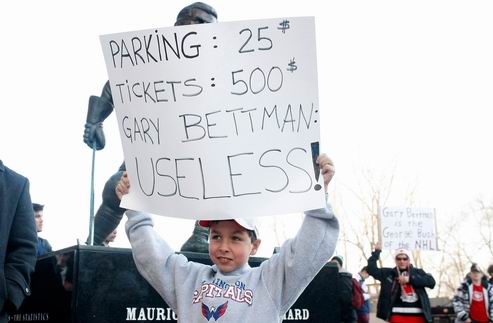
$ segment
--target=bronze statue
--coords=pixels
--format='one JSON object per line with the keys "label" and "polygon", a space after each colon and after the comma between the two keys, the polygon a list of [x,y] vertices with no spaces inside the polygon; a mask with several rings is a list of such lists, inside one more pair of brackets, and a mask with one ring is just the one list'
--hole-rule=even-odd
{"label": "bronze statue", "polygon": [[[102,245],[105,239],[118,225],[122,218],[125,209],[119,207],[120,201],[115,192],[116,185],[125,170],[125,164],[123,163],[117,172],[111,176],[105,185],[102,195],[103,200],[96,214],[94,221],[94,245]],[[103,149],[105,145],[105,138],[103,128],[103,121],[112,113],[114,106],[109,80],[104,86],[100,96],[90,96],[84,134],[84,142],[90,147],[99,150]],[[178,13],[176,20],[175,26],[182,25],[208,23],[217,22],[217,14],[214,8],[202,2],[196,2],[184,8]],[[180,251],[208,252],[207,233],[207,229],[199,226],[197,221],[192,236],[185,242]]]}

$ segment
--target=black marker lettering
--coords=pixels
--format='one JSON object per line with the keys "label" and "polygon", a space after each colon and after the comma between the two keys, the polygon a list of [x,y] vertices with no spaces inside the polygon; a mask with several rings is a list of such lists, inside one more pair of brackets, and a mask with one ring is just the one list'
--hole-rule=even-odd
{"label": "black marker lettering", "polygon": [[291,190],[288,192],[293,193],[303,193],[307,192],[311,189],[312,185],[312,178],[308,172],[308,171],[301,167],[293,164],[289,161],[291,154],[295,151],[302,151],[306,154],[307,153],[305,149],[301,148],[292,148],[288,153],[286,157],[286,162],[291,166],[302,171],[302,172],[306,174],[309,180],[309,184],[307,188],[302,190],[297,191]]}
{"label": "black marker lettering", "polygon": [[168,46],[179,60],[180,56],[178,45],[178,41],[176,33],[174,33],[175,47],[172,46],[165,37],[166,36],[162,35],[163,44],[165,52],[165,59],[168,60],[168,53],[167,48]]}
{"label": "black marker lettering", "polygon": [[188,58],[194,58],[198,56],[199,56],[199,47],[200,49],[201,45],[190,45],[189,48],[191,49],[195,49],[195,54],[190,55],[186,53],[185,54],[184,46],[185,42],[189,36],[198,34],[195,32],[189,32],[183,37],[181,47],[183,55]]}
{"label": "black marker lettering", "polygon": [[[139,53],[142,48],[142,44],[139,37],[133,37],[131,40],[133,52],[134,54],[134,59],[137,65],[137,57],[139,57],[143,64],[144,63],[145,65],[145,62],[143,58]],[[136,47],[136,42],[137,40],[138,48],[136,48]]]}
{"label": "black marker lettering", "polygon": [[181,191],[180,183],[180,179],[184,179],[187,177],[185,176],[181,176],[179,172],[179,168],[178,165],[180,161],[192,161],[195,159],[191,158],[180,158],[175,160],[176,177],[178,192],[179,196],[183,197],[183,198],[199,200],[198,199],[197,197],[187,196],[183,195]]}
{"label": "black marker lettering", "polygon": [[135,65],[133,60],[123,39],[122,38],[121,45],[121,54],[120,59],[121,57],[121,66],[119,67],[123,68],[123,59],[126,58],[130,59],[130,61],[133,67]]}
{"label": "black marker lettering", "polygon": [[[165,92],[164,83],[163,81],[155,81],[154,84],[154,90],[157,102],[168,102],[168,100],[164,98],[160,98],[159,95],[159,93],[163,93]],[[163,85],[163,87],[161,88],[157,88],[156,85]]]}
{"label": "black marker lettering", "polygon": [[[178,116],[183,118],[185,134],[186,136],[186,140],[182,140],[182,142],[194,141],[199,140],[205,137],[206,133],[206,131],[203,126],[200,125],[202,118],[201,116],[193,114],[184,114]],[[201,129],[202,134],[191,139],[190,140],[190,136],[188,128],[192,128],[190,127],[197,127]],[[198,118],[197,122],[192,124],[188,124],[187,121],[189,117],[193,117]]]}
{"label": "black marker lettering", "polygon": [[175,86],[173,85],[177,84],[181,84],[181,81],[168,81],[165,83],[170,84],[171,84],[172,91],[173,97],[174,102],[176,102]]}
{"label": "black marker lettering", "polygon": [[262,120],[262,125],[261,129],[263,130],[264,129],[265,115],[266,117],[266,114],[269,119],[274,113],[275,115],[275,120],[277,123],[277,128],[280,129],[280,126],[277,111],[277,105],[274,105],[274,106],[271,111],[271,113],[268,112],[267,107],[264,107],[263,115]]}
{"label": "black marker lettering", "polygon": [[304,114],[302,105],[300,104],[299,114],[298,119],[298,127],[297,132],[299,132],[300,128],[301,121],[302,117],[305,122],[306,127],[307,131],[310,127],[310,124],[313,112],[313,102],[311,108],[310,113],[310,115],[308,120],[306,120],[305,114]]}
{"label": "black marker lettering", "polygon": [[155,188],[155,180],[154,165],[153,160],[151,157],[150,162],[150,163],[152,170],[152,187],[149,193],[147,193],[144,189],[141,181],[140,170],[138,161],[137,157],[135,157],[135,161],[137,173],[138,183],[139,181],[139,186],[143,194],[147,196],[152,196],[154,192]]}
{"label": "black marker lettering", "polygon": [[153,34],[149,35],[149,39],[146,43],[146,36],[144,36],[145,51],[146,51],[147,58],[147,62],[150,62],[150,57],[154,62],[158,62],[158,61],[150,52],[150,44],[152,40]]}
{"label": "black marker lettering", "polygon": [[126,125],[126,121],[128,120],[128,116],[124,116],[124,118],[122,120],[122,128],[125,135],[130,140],[131,144],[133,142],[132,135],[132,129],[127,126]]}
{"label": "black marker lettering", "polygon": [[232,155],[228,155],[227,158],[228,162],[229,174],[233,196],[236,197],[246,195],[261,194],[261,192],[255,192],[239,193],[241,194],[236,193],[233,178],[235,176],[240,176],[243,174],[241,173],[233,173],[232,170],[231,162],[232,158],[235,158],[239,156],[246,155],[253,155],[253,151],[248,153],[243,153]]}
{"label": "black marker lettering", "polygon": [[291,106],[291,104],[288,104],[288,107],[285,114],[282,127],[281,132],[284,132],[284,128],[287,123],[291,123],[291,127],[293,132],[294,132],[294,125],[295,121],[293,118]]}
{"label": "black marker lettering", "polygon": [[230,195],[216,196],[206,196],[206,182],[205,180],[203,167],[202,160],[201,158],[198,158],[200,169],[202,181],[202,186],[203,198],[204,200],[211,199],[224,198],[228,198],[232,197]]}
{"label": "black marker lettering", "polygon": [[273,189],[265,188],[266,191],[274,193],[282,192],[288,185],[289,183],[289,178],[285,170],[279,166],[273,165],[267,165],[262,163],[264,156],[272,152],[281,152],[281,150],[277,149],[266,150],[260,157],[259,160],[259,164],[261,167],[268,168],[274,168],[278,169],[284,174],[285,178],[285,183],[283,187],[279,189]]}
{"label": "black marker lettering", "polygon": [[177,189],[177,183],[172,176],[165,174],[161,173],[159,170],[159,168],[160,162],[166,160],[166,161],[170,161],[170,159],[168,158],[159,158],[156,162],[156,171],[157,175],[162,176],[160,177],[165,177],[169,178],[174,186],[174,188],[171,193],[167,194],[164,194],[159,191],[157,191],[157,193],[159,196],[168,197],[176,195]]}
{"label": "black marker lettering", "polygon": [[207,127],[207,133],[209,138],[227,138],[227,136],[225,135],[221,135],[217,136],[211,135],[211,133],[210,128],[211,128],[217,125],[216,123],[210,123],[209,118],[209,116],[218,113],[222,111],[218,110],[216,111],[210,112],[205,114],[206,123]]}
{"label": "black marker lettering", "polygon": [[[110,48],[112,56],[113,64],[114,68],[116,68],[115,56],[120,52],[120,50],[118,44],[118,43],[113,40],[112,39],[109,43]],[[116,46],[116,48],[113,47]]]}

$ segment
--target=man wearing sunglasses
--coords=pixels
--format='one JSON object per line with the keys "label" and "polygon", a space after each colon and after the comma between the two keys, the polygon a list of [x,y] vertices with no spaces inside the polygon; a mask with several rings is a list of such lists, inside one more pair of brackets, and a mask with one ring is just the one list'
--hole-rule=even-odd
{"label": "man wearing sunglasses", "polygon": [[377,264],[381,251],[380,243],[376,243],[372,254],[368,260],[368,274],[380,281],[381,285],[380,293],[377,306],[377,317],[392,323],[419,323],[432,322],[430,301],[426,292],[425,287],[432,289],[435,285],[435,281],[432,276],[421,269],[413,267],[411,263],[411,255],[409,251],[404,249],[397,249],[394,256],[396,266],[392,268],[383,267],[378,269]]}

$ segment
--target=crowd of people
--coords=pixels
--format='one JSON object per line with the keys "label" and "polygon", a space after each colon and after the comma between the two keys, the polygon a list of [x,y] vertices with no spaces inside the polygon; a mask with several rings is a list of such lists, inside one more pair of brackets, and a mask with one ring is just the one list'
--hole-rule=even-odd
{"label": "crowd of people", "polygon": [[[229,276],[239,276],[252,290],[262,302],[278,310],[272,312],[269,307],[260,306],[254,313],[263,313],[269,322],[290,307],[296,299],[288,295],[299,295],[333,252],[338,234],[338,225],[329,205],[326,209],[308,211],[305,222],[314,221],[313,225],[304,223],[301,231],[291,243],[297,247],[284,246],[269,260],[258,269],[250,268],[247,263],[249,256],[254,255],[261,242],[255,220],[249,219],[238,219],[215,221],[199,221],[200,225],[208,229],[210,245],[209,252],[214,267],[192,265],[181,255],[176,254],[153,229],[152,220],[147,214],[128,210],[126,229],[133,251],[136,264],[140,272],[174,309],[179,313],[180,304],[186,301],[173,292],[176,286],[186,287],[185,280],[192,274],[203,286],[188,286],[197,303],[203,304],[207,293],[195,294],[200,290],[205,290],[204,283],[212,279],[229,280]],[[377,317],[389,322],[432,322],[431,308],[426,289],[434,289],[435,283],[434,276],[412,265],[410,251],[401,248],[394,252],[395,267],[377,267],[382,247],[378,243],[373,246],[373,251],[366,266],[353,275],[344,269],[344,257],[337,255],[329,260],[338,270],[338,308],[341,322],[366,323],[370,321],[370,295],[366,280],[371,277],[380,283],[376,313]],[[21,304],[23,297],[29,295],[29,275],[33,272],[35,259],[53,251],[50,243],[39,235],[43,230],[44,205],[30,202],[28,180],[9,169],[0,163],[0,186],[1,198],[12,203],[2,203],[2,221],[10,220],[11,226],[2,226],[2,237],[7,237],[2,245],[2,258],[5,262],[2,271],[6,283],[7,297],[1,300],[0,322],[5,322],[6,313],[13,311]],[[474,323],[485,323],[493,321],[493,277],[493,265],[489,266],[487,274],[475,262],[452,298],[457,322]],[[333,162],[323,153],[318,159],[324,179],[326,189],[334,173]],[[114,189],[119,199],[130,190],[130,182],[125,171]],[[325,246],[326,253],[318,253],[319,263],[308,272],[305,267],[307,257],[313,262],[313,254],[321,245]],[[286,283],[284,275],[303,277],[303,284],[294,286]],[[116,238],[116,228],[102,242],[107,247]],[[237,308],[232,316],[244,316],[243,309]],[[6,193],[5,186],[16,188]],[[316,244],[318,231],[321,240]],[[175,272],[178,265],[182,274]],[[185,312],[181,312],[182,317],[188,316]],[[252,300],[246,297],[246,304]],[[299,264],[293,267],[293,261]],[[193,321],[193,315],[188,317]]]}
{"label": "crowd of people", "polygon": [[[396,323],[406,323],[433,322],[430,301],[426,289],[434,289],[436,282],[432,275],[419,268],[414,267],[411,262],[411,253],[405,249],[399,249],[394,252],[395,267],[391,268],[383,267],[379,268],[377,264],[381,251],[381,246],[377,243],[374,247],[371,255],[368,260],[368,264],[353,276],[343,268],[343,256],[333,256],[330,262],[337,266],[339,273],[339,278],[337,288],[339,292],[339,303],[341,322],[362,323],[369,322],[370,304],[371,295],[365,281],[370,277],[379,282],[379,289],[376,310],[376,316],[385,321]],[[483,271],[477,263],[472,263],[469,271],[458,287],[452,299],[452,313],[457,323],[486,323],[493,322],[493,264],[488,267],[487,272]],[[355,302],[357,292],[354,287],[354,283],[359,283],[364,302]]]}

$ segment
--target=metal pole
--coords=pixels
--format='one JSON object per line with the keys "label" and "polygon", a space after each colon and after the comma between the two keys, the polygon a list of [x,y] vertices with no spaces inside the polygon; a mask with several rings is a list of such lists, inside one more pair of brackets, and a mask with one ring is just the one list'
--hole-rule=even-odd
{"label": "metal pole", "polygon": [[91,172],[90,203],[90,212],[89,231],[89,235],[88,242],[91,247],[94,243],[94,217],[95,219],[94,212],[94,183],[95,165],[96,143],[96,142],[93,143],[92,152],[92,165]]}

